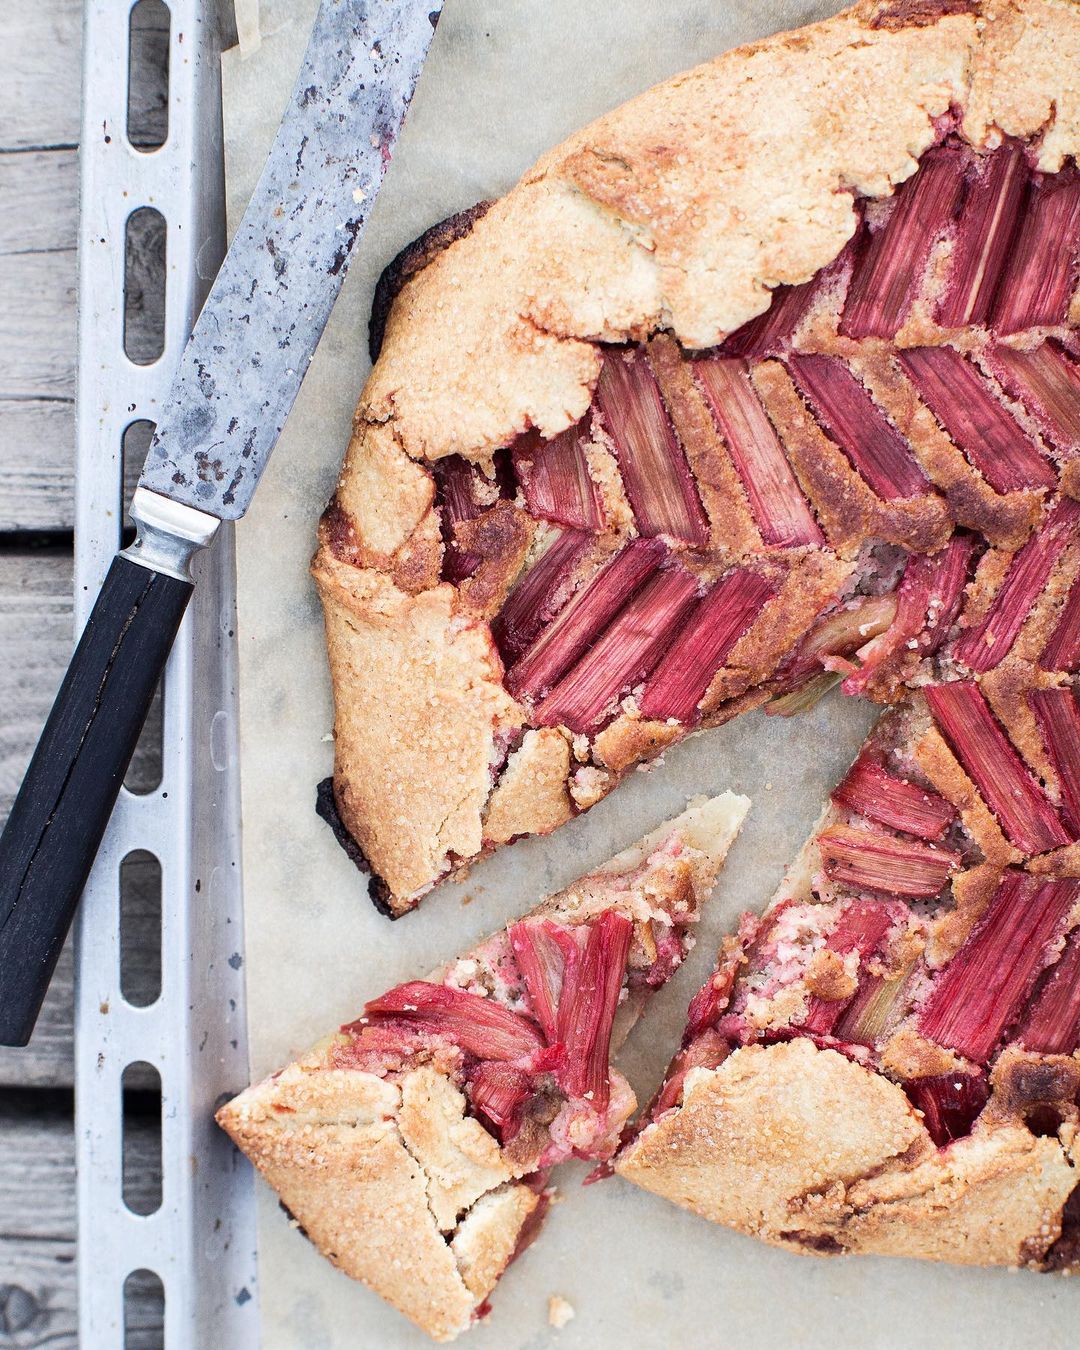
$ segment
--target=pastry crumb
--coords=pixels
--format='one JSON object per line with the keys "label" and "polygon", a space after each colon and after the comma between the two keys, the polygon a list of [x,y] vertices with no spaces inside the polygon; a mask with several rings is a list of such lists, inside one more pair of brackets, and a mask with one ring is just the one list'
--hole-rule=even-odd
{"label": "pastry crumb", "polygon": [[551,1295],[548,1301],[548,1321],[551,1326],[559,1330],[563,1329],[575,1315],[575,1310],[571,1304],[559,1295]]}

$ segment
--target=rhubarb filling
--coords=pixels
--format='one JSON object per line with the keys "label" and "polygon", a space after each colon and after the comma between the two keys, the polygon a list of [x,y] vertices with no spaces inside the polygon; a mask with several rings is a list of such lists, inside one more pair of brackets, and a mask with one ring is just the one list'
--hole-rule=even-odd
{"label": "rhubarb filling", "polygon": [[[974,684],[960,682],[926,691],[926,704],[887,714],[831,796],[828,810],[764,916],[744,915],[737,938],[727,940],[715,972],[691,1004],[683,1043],[642,1125],[680,1107],[687,1073],[693,1068],[715,1068],[737,1049],[805,1038],[879,1073],[903,1088],[934,1142],[943,1148],[988,1124],[1077,1121],[1077,1072],[1035,1072],[1036,1063],[1076,1055],[1080,1046],[1080,879],[1066,866],[1036,873],[971,804],[965,772],[982,771],[991,789],[1020,804],[1013,824],[1071,839],[1061,822],[1071,819],[1080,717],[1072,690],[1052,689],[1032,694],[1039,723],[1058,765],[1066,765],[1059,809],[1042,795],[1031,773],[1017,780],[1019,760],[995,722],[996,740],[986,740],[987,705]],[[949,735],[942,738],[939,695],[946,691],[959,701],[945,720]],[[945,743],[949,736],[964,756],[951,757]]]}
{"label": "rhubarb filling", "polygon": [[[636,345],[604,347],[591,410],[551,440],[529,429],[484,465],[450,455],[434,467],[436,509],[442,524],[442,574],[475,613],[480,575],[498,576],[504,584],[485,589],[485,612],[509,690],[529,726],[560,729],[573,744],[574,756],[610,788],[629,765],[687,730],[724,721],[752,698],[780,714],[801,711],[832,685],[890,703],[910,689],[988,674],[1018,659],[1067,673],[1076,667],[1080,622],[1068,592],[1080,548],[1071,464],[1080,446],[1080,346],[1071,320],[1080,251],[1079,180],[1071,169],[1051,178],[1034,170],[1030,145],[1009,138],[988,153],[975,150],[943,119],[939,141],[889,200],[853,200],[861,224],[841,256],[808,282],[776,288],[770,307],[711,353],[685,352],[664,333]],[[1018,848],[1052,848],[1066,842],[1062,827],[1025,787],[1012,814],[1033,815],[1030,830],[1009,817],[1025,768],[1014,764],[1002,793],[968,769]]]}
{"label": "rhubarb filling", "polygon": [[[782,716],[804,711],[833,686],[886,704],[924,697],[935,727],[1019,860],[1069,848],[1080,829],[1080,783],[1071,757],[1080,735],[1073,704],[1053,701],[1080,664],[1080,604],[1072,583],[1079,569],[1080,342],[1073,324],[1080,264],[1080,180],[1072,168],[1050,177],[1035,170],[1033,146],[1009,137],[987,152],[966,144],[952,119],[942,118],[937,142],[889,199],[852,199],[859,227],[836,259],[804,283],[776,287],[769,308],[710,352],[685,351],[665,332],[629,345],[599,345],[599,373],[588,412],[553,438],[528,428],[486,462],[451,455],[433,464],[434,505],[441,527],[441,574],[468,621],[486,624],[524,735],[564,738],[565,807],[546,806],[538,832],[599,801],[629,768],[691,731],[719,724],[751,706]],[[903,846],[837,827],[820,843],[822,875],[829,883],[924,901],[943,890],[960,864],[939,840],[915,831]],[[904,786],[866,820],[889,829],[919,806]],[[523,775],[516,756],[493,755],[492,792],[509,792]],[[865,762],[845,791],[873,793],[879,766]]]}
{"label": "rhubarb filling", "polygon": [[654,896],[651,905],[634,898],[636,881],[647,878],[653,891],[658,870],[678,876],[685,847],[672,836],[635,871],[618,876],[618,896],[609,907],[576,913],[538,912],[515,923],[445,969],[438,979],[407,981],[368,1003],[359,1019],[343,1027],[331,1051],[328,1067],[363,1071],[398,1084],[424,1066],[433,1066],[464,1094],[467,1112],[493,1136],[518,1177],[544,1177],[552,1167],[572,1157],[601,1161],[612,1157],[636,1101],[625,1079],[611,1064],[611,1056],[651,994],[679,968],[691,944],[689,926],[697,917],[696,908],[677,887],[671,897]]}

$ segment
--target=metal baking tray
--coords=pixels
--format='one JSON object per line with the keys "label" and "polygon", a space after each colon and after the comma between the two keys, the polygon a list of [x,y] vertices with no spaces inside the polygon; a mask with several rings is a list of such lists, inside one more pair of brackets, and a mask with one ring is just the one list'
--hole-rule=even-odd
{"label": "metal baking tray", "polygon": [[[124,788],[84,895],[76,929],[76,1149],[78,1180],[79,1343],[83,1350],[149,1345],[146,1327],[125,1326],[125,1286],[161,1284],[165,1350],[246,1350],[259,1342],[252,1174],[211,1120],[216,1104],[248,1081],[240,865],[234,554],[231,530],[225,526],[211,555],[203,557],[196,595],[168,664],[164,686],[161,782],[142,796]],[[144,151],[128,138],[129,37],[133,0],[85,0],[81,179],[75,591],[75,621],[81,629],[118,542],[122,519],[124,435],[134,421],[152,421],[225,247],[219,56],[224,14],[212,0],[169,0],[167,134],[159,148]],[[161,870],[161,993],[149,1007],[134,1006],[121,992],[121,864],[134,849],[154,854]],[[166,242],[163,352],[142,365],[125,354],[125,253],[129,217],[144,207],[160,212]],[[123,1201],[124,1072],[139,1064],[143,1083],[160,1075],[162,1202],[153,1214],[135,1214]]]}

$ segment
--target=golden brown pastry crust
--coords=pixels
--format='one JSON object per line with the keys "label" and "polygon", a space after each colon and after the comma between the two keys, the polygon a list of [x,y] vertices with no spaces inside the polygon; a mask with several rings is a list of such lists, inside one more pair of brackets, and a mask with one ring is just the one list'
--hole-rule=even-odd
{"label": "golden brown pastry crust", "polygon": [[698,1214],[777,1245],[809,1253],[868,1252],[972,1264],[1042,1265],[1061,1234],[1063,1208],[1075,1185],[1076,1152],[1073,1127],[1065,1126],[1061,1138],[1037,1137],[1019,1123],[1004,1121],[986,1125],[939,1151],[900,1086],[832,1051],[798,1038],[790,1042],[737,1049],[715,1070],[693,1069],[687,1077],[682,1103],[648,1126],[615,1163],[619,1175]]}
{"label": "golden brown pastry crust", "polygon": [[[535,1157],[522,1158],[500,1144],[466,1109],[466,1099],[450,1076],[433,1063],[422,1064],[392,1082],[370,1072],[336,1066],[335,1051],[349,1039],[338,1034],[222,1107],[216,1118],[279,1194],[285,1207],[323,1254],[347,1274],[365,1283],[437,1340],[449,1341],[469,1326],[513,1256],[542,1200],[539,1190],[520,1179],[535,1168]],[[730,793],[691,804],[683,814],[542,904],[535,911],[572,923],[611,908],[642,922],[662,914],[682,923],[693,922],[710,892],[749,807],[747,799]],[[644,1003],[628,998],[613,1034],[613,1045],[626,1035]],[[620,1080],[629,1113],[635,1104],[629,1086]],[[441,983],[456,962],[430,976]]]}
{"label": "golden brown pastry crust", "polygon": [[[588,408],[601,361],[595,341],[643,340],[662,328],[687,347],[708,347],[767,307],[774,287],[804,281],[837,256],[856,226],[853,196],[883,197],[910,175],[935,134],[935,118],[957,109],[964,135],[977,147],[993,144],[1002,132],[1038,139],[1038,166],[1052,172],[1080,147],[1080,19],[1073,0],[986,0],[978,4],[916,5],[865,0],[833,19],[739,49],[648,91],[578,133],[545,156],[510,193],[405,279],[387,318],[380,356],[363,392],[341,481],[324,521],[313,571],[324,602],[337,710],[335,784],[338,809],[400,913],[453,869],[517,833],[530,812],[519,780],[514,800],[491,800],[491,771],[525,713],[500,686],[500,665],[481,619],[462,619],[439,575],[442,545],[428,464],[455,453],[482,463],[530,427],[549,438],[575,423]],[[931,548],[949,527],[935,500],[882,504],[846,473],[843,491],[824,524],[832,544],[850,543],[870,531],[919,548]],[[1034,509],[1023,493],[994,500],[951,445],[921,437],[957,520],[991,524],[995,542],[1017,543]],[[736,550],[753,546],[755,529],[719,458],[700,482],[713,533]],[[606,762],[617,773],[649,751],[636,727],[611,732]],[[591,767],[566,785],[575,807],[587,807],[617,781]],[[544,774],[538,774],[534,832],[554,828],[564,811]],[[651,360],[692,423],[696,396],[664,358],[664,338]],[[795,466],[798,473],[828,474],[827,442]],[[715,705],[742,695],[746,682],[716,694]],[[878,370],[874,387],[889,406],[886,376]],[[427,664],[408,658],[419,633]],[[919,420],[894,400],[890,412]]]}

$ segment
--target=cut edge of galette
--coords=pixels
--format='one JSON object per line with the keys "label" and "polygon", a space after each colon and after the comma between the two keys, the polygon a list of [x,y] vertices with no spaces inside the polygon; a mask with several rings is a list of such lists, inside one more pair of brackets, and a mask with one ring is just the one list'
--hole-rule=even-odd
{"label": "cut edge of galette", "polygon": [[680,1051],[614,1164],[619,1175],[707,1218],[792,1250],[815,1253],[861,1252],[1070,1272],[1080,1271],[1080,1146],[1080,881],[1049,854],[1033,863],[1009,844],[943,739],[932,707],[921,701],[885,716],[831,797],[826,811],[763,916],[745,914],[691,1007]]}

